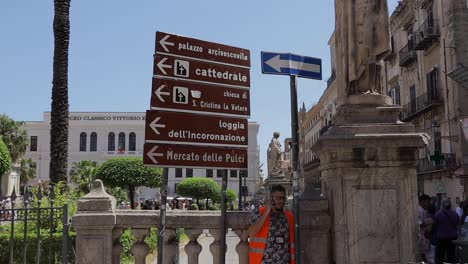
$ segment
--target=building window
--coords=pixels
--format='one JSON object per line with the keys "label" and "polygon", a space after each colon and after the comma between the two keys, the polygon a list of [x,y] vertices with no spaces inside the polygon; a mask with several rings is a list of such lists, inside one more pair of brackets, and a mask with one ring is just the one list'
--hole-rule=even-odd
{"label": "building window", "polygon": [[86,151],[87,139],[87,134],[85,132],[81,132],[80,135],[80,140],[79,151]]}
{"label": "building window", "polygon": [[178,178],[182,178],[182,168],[176,168],[175,171],[175,177]]}
{"label": "building window", "polygon": [[417,107],[416,100],[416,90],[415,85],[412,85],[410,88],[410,104],[411,112],[414,113],[416,112],[416,105]]}
{"label": "building window", "polygon": [[121,132],[120,132],[118,136],[118,150],[121,152],[125,151],[125,133]]}
{"label": "building window", "polygon": [[246,178],[248,175],[247,170],[241,170],[240,173],[240,177]]}
{"label": "building window", "polygon": [[212,178],[213,176],[213,170],[211,169],[207,169],[206,172],[206,177],[208,178]]}
{"label": "building window", "polygon": [[394,105],[400,105],[400,89],[398,85],[394,85],[396,86],[392,86],[391,89],[388,94],[392,99],[393,106]]}
{"label": "building window", "polygon": [[186,177],[189,178],[193,177],[193,169],[191,168],[187,168],[186,171]]}
{"label": "building window", "polygon": [[231,170],[230,172],[230,176],[233,178],[237,178],[237,170]]}
{"label": "building window", "polygon": [[111,131],[108,135],[108,151],[115,151],[115,134],[112,132]]}
{"label": "building window", "polygon": [[37,151],[38,137],[36,136],[31,136],[30,139],[30,151]]}
{"label": "building window", "polygon": [[218,178],[222,178],[222,177],[223,173],[222,175],[223,170],[217,170],[217,176]]}
{"label": "building window", "polygon": [[441,136],[440,124],[436,121],[434,121],[432,125],[434,137],[434,152],[442,153],[442,149]]}
{"label": "building window", "polygon": [[175,183],[174,186],[174,192],[177,193],[177,188],[179,184],[180,183]]}
{"label": "building window", "polygon": [[136,151],[136,134],[133,132],[132,131],[129,135],[129,151]]}
{"label": "building window", "polygon": [[439,81],[438,68],[436,67],[434,67],[432,71],[427,74],[427,89],[428,97],[429,101],[436,100],[438,100],[440,96],[439,89]]}
{"label": "building window", "polygon": [[97,134],[96,132],[92,132],[90,136],[90,151],[92,152],[96,152],[97,150]]}

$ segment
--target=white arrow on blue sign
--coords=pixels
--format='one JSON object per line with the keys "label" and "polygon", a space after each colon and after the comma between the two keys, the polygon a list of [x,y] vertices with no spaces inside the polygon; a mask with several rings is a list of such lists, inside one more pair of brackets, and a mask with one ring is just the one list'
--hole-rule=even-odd
{"label": "white arrow on blue sign", "polygon": [[261,52],[262,69],[262,73],[267,74],[292,75],[305,78],[309,78],[313,79],[322,80],[322,61],[318,58],[302,56],[289,53],[281,53],[265,52]]}

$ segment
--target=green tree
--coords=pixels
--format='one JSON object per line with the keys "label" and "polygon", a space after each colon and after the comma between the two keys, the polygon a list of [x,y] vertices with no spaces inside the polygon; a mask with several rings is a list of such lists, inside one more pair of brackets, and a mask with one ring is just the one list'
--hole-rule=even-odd
{"label": "green tree", "polygon": [[1,113],[0,118],[0,135],[3,139],[3,140],[9,151],[12,163],[18,162],[24,154],[28,145],[28,139],[26,130],[23,128],[24,122],[15,121],[6,115]]}
{"label": "green tree", "polygon": [[237,192],[232,189],[228,188],[230,189],[227,189],[226,195],[226,199],[227,203],[229,203],[234,202],[237,198]]}
{"label": "green tree", "polygon": [[134,192],[136,187],[143,186],[155,188],[160,186],[161,176],[162,170],[160,169],[145,167],[143,163],[143,159],[140,157],[122,157],[111,159],[105,162],[100,166],[96,175],[96,178],[102,180],[104,184],[110,187],[116,187],[127,188],[128,194],[132,209],[134,209]]}
{"label": "green tree", "polygon": [[10,154],[7,147],[3,141],[1,135],[0,137],[0,180],[3,175],[10,170],[11,166],[11,159]]}
{"label": "green tree", "polygon": [[79,190],[84,193],[88,193],[90,191],[92,182],[96,179],[96,175],[99,168],[99,164],[95,161],[87,160],[82,160],[84,161],[75,162],[72,167],[70,171],[70,176],[73,183],[77,184]]}
{"label": "green tree", "polygon": [[34,179],[36,176],[36,163],[29,158],[27,159],[21,159],[20,176],[20,181],[22,185],[26,184],[29,180]]}
{"label": "green tree", "polygon": [[201,199],[210,199],[214,200],[218,197],[220,192],[221,192],[221,188],[219,184],[215,181],[211,179],[203,178],[199,177],[190,178],[186,179],[180,183],[177,187],[177,193],[178,195],[190,197],[196,199],[198,207],[200,206],[199,201]]}
{"label": "green tree", "polygon": [[70,21],[69,16],[70,4],[70,0],[54,0],[54,18],[53,22],[54,42],[53,75],[52,97],[51,108],[51,126],[50,133],[51,137],[50,146],[50,165],[49,176],[51,181],[55,183],[67,180],[68,139],[69,117],[68,88],[68,59],[70,35]]}
{"label": "green tree", "polygon": [[[226,203],[230,203],[236,200],[237,198],[237,192],[232,189],[228,188],[226,191]],[[216,195],[215,202],[220,203],[221,199],[221,186],[220,188],[220,192]]]}

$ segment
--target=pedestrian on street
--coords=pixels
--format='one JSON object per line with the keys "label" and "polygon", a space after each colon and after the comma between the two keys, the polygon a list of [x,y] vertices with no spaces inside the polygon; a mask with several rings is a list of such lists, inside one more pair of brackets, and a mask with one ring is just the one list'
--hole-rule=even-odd
{"label": "pedestrian on street", "polygon": [[451,241],[458,239],[458,226],[460,222],[458,216],[455,211],[451,210],[451,203],[449,199],[444,199],[442,202],[442,207],[439,211],[435,216],[436,235],[437,241],[435,259],[436,257],[436,264],[441,264],[445,261],[451,263],[456,263],[455,254],[455,246]]}
{"label": "pedestrian on street", "polygon": [[294,217],[292,212],[285,210],[286,196],[286,190],[281,185],[275,185],[271,187],[270,195],[270,202],[267,206],[261,207],[253,211],[250,221],[251,224],[249,228],[250,243],[249,264],[267,264],[271,263],[278,264],[295,264],[295,253],[294,242],[295,238],[294,229]]}

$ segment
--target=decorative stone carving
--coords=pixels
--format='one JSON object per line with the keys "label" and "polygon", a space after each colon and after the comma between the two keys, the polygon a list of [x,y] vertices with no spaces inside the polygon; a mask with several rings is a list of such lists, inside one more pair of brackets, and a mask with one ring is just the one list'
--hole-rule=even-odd
{"label": "decorative stone carving", "polygon": [[281,167],[282,159],[282,154],[281,145],[278,138],[279,138],[280,134],[279,132],[273,132],[273,137],[269,145],[267,153],[268,161],[268,177],[273,176],[278,176],[283,174],[282,171]]}

